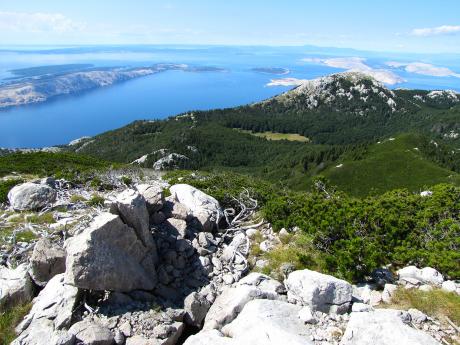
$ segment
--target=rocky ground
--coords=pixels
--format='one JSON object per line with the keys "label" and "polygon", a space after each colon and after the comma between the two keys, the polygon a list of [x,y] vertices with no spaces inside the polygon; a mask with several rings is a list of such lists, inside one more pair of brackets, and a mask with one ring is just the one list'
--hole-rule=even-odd
{"label": "rocky ground", "polygon": [[[253,238],[258,237],[261,251],[269,251],[281,242],[280,237],[290,233],[286,229],[276,234],[269,224],[254,219],[257,202],[244,191],[238,200],[240,207],[236,210],[222,209],[217,200],[188,185],[181,184],[170,186],[162,180],[150,178],[128,186],[121,184],[110,192],[101,193],[102,198],[97,205],[89,205],[81,199],[90,199],[93,192],[61,180],[46,179],[34,181],[14,187],[9,195],[10,206],[5,206],[0,217],[0,227],[12,229],[2,245],[2,265],[0,271],[0,308],[4,309],[33,300],[31,310],[17,328],[18,337],[13,344],[88,344],[92,345],[111,344],[141,345],[147,344],[375,344],[452,344],[459,341],[459,328],[454,324],[445,324],[415,309],[399,310],[385,308],[398,287],[427,290],[439,288],[460,294],[460,285],[453,281],[445,281],[442,275],[432,268],[404,267],[395,278],[387,269],[376,270],[370,281],[357,285],[310,270],[294,271],[287,266],[283,282],[253,271],[248,259]],[[14,219],[32,210],[39,214],[51,213],[54,219],[46,225],[21,222],[19,227]],[[24,231],[34,234],[28,241],[21,241]],[[266,264],[256,259],[256,267]]]}

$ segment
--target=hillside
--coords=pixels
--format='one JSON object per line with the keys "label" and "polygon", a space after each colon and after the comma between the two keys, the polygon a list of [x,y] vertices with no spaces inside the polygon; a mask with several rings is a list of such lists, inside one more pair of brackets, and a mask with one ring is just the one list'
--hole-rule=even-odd
{"label": "hillside", "polygon": [[[163,120],[135,122],[125,127],[82,140],[64,148],[114,161],[137,164],[160,169],[181,168],[206,170],[223,169],[259,176],[295,189],[304,189],[310,185],[311,178],[323,172],[345,190],[358,195],[370,193],[373,188],[379,191],[385,191],[397,187],[405,187],[415,191],[421,189],[426,185],[448,180],[449,170],[460,172],[460,160],[457,149],[460,144],[460,96],[450,91],[391,90],[367,76],[355,72],[337,74],[310,81],[292,90],[262,102],[240,107],[207,111],[193,111]],[[374,145],[379,141],[408,132],[418,134],[423,145],[408,144],[407,151],[419,146],[420,156],[408,160],[397,146],[386,146],[386,155],[394,159],[395,164],[387,164],[383,170],[368,168],[378,163],[372,162],[373,158],[364,155],[369,149],[372,155]],[[309,141],[266,140],[267,132],[292,137],[305,137]],[[345,169],[337,170],[332,168],[344,161],[355,161],[353,173],[346,164]],[[360,184],[356,191],[344,186],[356,186],[361,174],[369,175],[369,183]],[[409,172],[414,166],[423,178],[412,178]],[[433,139],[437,146],[428,145]],[[382,157],[376,160],[381,162],[386,158]],[[396,157],[407,165],[401,165]],[[457,179],[452,177],[451,182],[456,183]]]}

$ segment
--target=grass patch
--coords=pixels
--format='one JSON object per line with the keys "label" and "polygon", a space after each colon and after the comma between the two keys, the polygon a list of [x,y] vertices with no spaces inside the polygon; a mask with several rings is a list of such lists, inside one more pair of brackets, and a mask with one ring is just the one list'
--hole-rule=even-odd
{"label": "grass patch", "polygon": [[94,207],[102,206],[103,205],[105,200],[102,196],[95,194],[87,201],[87,203],[88,205]]}
{"label": "grass patch", "polygon": [[389,307],[403,309],[415,308],[432,317],[435,317],[443,321],[446,321],[446,316],[456,324],[460,324],[460,296],[454,293],[437,289],[430,291],[421,291],[417,289],[409,289],[399,288],[396,292]]}
{"label": "grass patch", "polygon": [[304,136],[294,133],[280,133],[268,131],[264,132],[253,132],[249,130],[242,130],[238,129],[239,132],[250,134],[257,137],[261,137],[266,139],[269,140],[275,140],[273,141],[283,140],[292,141],[303,142],[307,143],[310,142],[310,139]]}
{"label": "grass patch", "polygon": [[72,203],[74,203],[85,202],[86,200],[83,196],[76,194],[75,194],[71,196],[70,201]]}
{"label": "grass patch", "polygon": [[35,224],[41,224],[39,225],[46,224],[52,224],[56,222],[51,212],[46,212],[48,213],[40,214],[33,214],[29,216],[26,216],[26,221]]}
{"label": "grass patch", "polygon": [[31,231],[29,230],[25,231],[22,231],[17,233],[16,236],[16,241],[19,242],[30,242],[36,239],[37,237],[37,235]]}
{"label": "grass patch", "polygon": [[22,305],[16,306],[8,310],[4,311],[0,313],[0,344],[10,344],[16,337],[14,329],[29,311],[31,307],[31,304]]}

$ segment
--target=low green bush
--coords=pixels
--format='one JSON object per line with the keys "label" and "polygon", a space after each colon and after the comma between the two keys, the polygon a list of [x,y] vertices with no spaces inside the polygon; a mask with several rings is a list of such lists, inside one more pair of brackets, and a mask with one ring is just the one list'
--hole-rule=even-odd
{"label": "low green bush", "polygon": [[23,180],[21,179],[7,179],[9,180],[4,180],[0,181],[0,203],[5,203],[9,200],[7,196],[10,190],[15,186],[23,182]]}

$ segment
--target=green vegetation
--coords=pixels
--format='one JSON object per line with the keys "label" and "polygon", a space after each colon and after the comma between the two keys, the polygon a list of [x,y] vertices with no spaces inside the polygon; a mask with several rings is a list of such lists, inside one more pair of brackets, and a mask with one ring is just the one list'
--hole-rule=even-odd
{"label": "green vegetation", "polygon": [[56,222],[51,212],[46,212],[48,213],[40,214],[34,214],[27,216],[25,216],[25,219],[29,222],[35,224],[51,224]]}
{"label": "green vegetation", "polygon": [[65,178],[73,180],[76,178],[82,178],[85,174],[89,174],[112,167],[118,167],[122,165],[115,165],[106,161],[95,158],[68,152],[62,153],[40,152],[33,152],[31,153],[14,153],[0,156],[0,177],[13,173],[43,176],[49,176],[53,175],[58,178]]}
{"label": "green vegetation", "polygon": [[30,303],[23,305],[19,305],[7,310],[0,313],[0,344],[10,344],[16,337],[14,329],[29,311],[31,307]]}
{"label": "green vegetation", "polygon": [[355,196],[365,196],[370,193],[375,195],[398,188],[406,188],[412,191],[422,190],[433,184],[444,183],[453,183],[460,186],[460,174],[442,167],[425,157],[420,147],[424,142],[423,138],[417,135],[405,134],[394,138],[390,138],[368,147],[362,159],[356,160],[345,155],[335,164],[326,169],[322,174],[341,190]]}
{"label": "green vegetation", "polygon": [[460,323],[460,296],[455,293],[448,292],[438,289],[430,291],[423,291],[416,289],[408,289],[400,288],[395,293],[390,307],[392,307],[403,309],[415,308],[432,317],[436,317],[445,323],[447,317],[457,325]]}
{"label": "green vegetation", "polygon": [[23,182],[23,180],[22,179],[14,178],[15,179],[0,180],[0,203],[6,203],[8,200],[8,194],[11,189],[15,186]]}
{"label": "green vegetation", "polygon": [[86,200],[83,196],[75,194],[76,195],[72,195],[70,199],[70,202],[73,203],[85,202]]}
{"label": "green vegetation", "polygon": [[268,140],[283,140],[294,141],[305,142],[309,142],[309,139],[301,135],[294,133],[277,133],[268,131],[260,133],[258,132],[254,132],[246,130],[240,130],[240,132],[250,134],[255,136],[264,138]]}
{"label": "green vegetation", "polygon": [[315,188],[310,192],[296,192],[270,184],[261,180],[230,173],[200,173],[174,172],[165,176],[173,183],[178,182],[191,184],[217,198],[224,207],[237,207],[231,197],[236,196],[246,187],[259,202],[260,210],[265,219],[272,223],[275,229],[300,227],[301,231],[285,245],[265,257],[270,260],[269,271],[276,270],[285,259],[299,268],[314,268],[349,280],[358,281],[367,276],[376,268],[390,264],[397,268],[409,264],[434,267],[448,277],[454,279],[460,277],[460,188],[447,184],[442,184],[430,187],[433,195],[429,197],[423,197],[405,190],[395,190],[381,195],[362,198],[351,197],[328,186],[327,181],[319,179],[315,181]]}
{"label": "green vegetation", "polygon": [[87,203],[88,205],[94,207],[102,206],[105,200],[102,196],[95,194],[87,201]]}

